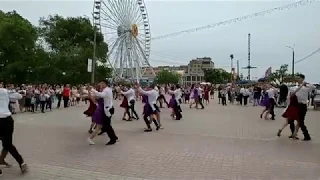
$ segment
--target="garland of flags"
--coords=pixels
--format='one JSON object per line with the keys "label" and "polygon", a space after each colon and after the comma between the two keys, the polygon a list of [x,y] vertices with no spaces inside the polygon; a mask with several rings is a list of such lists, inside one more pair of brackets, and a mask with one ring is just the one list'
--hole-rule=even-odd
{"label": "garland of flags", "polygon": [[245,20],[257,17],[268,15],[270,14],[278,11],[289,10],[293,8],[297,8],[300,6],[306,5],[315,2],[315,0],[300,0],[300,1],[282,6],[270,9],[255,13],[239,17],[216,23],[199,27],[185,30],[177,32],[159,36],[150,39],[154,40],[163,39],[164,39],[181,35],[187,33],[191,33],[203,30],[208,29],[214,28],[220,26],[228,25],[228,24],[240,22]]}

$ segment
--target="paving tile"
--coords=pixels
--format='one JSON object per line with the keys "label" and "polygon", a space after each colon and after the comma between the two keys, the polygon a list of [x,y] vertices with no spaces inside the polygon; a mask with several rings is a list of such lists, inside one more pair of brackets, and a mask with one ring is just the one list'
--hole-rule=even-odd
{"label": "paving tile", "polygon": [[[281,117],[282,109],[276,109],[277,121],[266,121],[258,118],[262,108],[233,106],[223,107],[212,101],[204,110],[189,109],[188,105],[183,105],[183,120],[175,121],[170,118],[170,109],[162,109],[161,119],[165,129],[155,132],[143,133],[144,124],[142,120],[127,122],[120,120],[123,113],[123,108],[116,108],[116,113],[112,122],[121,142],[113,146],[104,146],[108,139],[104,136],[100,136],[95,139],[96,145],[90,147],[86,141],[88,136],[87,131],[91,121],[82,114],[86,107],[84,106],[58,110],[44,114],[19,114],[14,117],[16,124],[14,142],[30,167],[30,172],[24,175],[19,174],[19,170],[12,158],[8,156],[8,160],[15,165],[9,169],[3,169],[4,175],[0,179],[19,180],[107,180],[266,180],[277,180],[320,179],[320,133],[318,129],[320,127],[319,112],[309,110],[306,122],[313,138],[311,142],[294,141],[287,138],[289,130],[285,130],[280,138],[276,137],[277,129],[285,122]],[[140,103],[137,103],[138,112],[141,112],[142,107]],[[116,106],[118,106],[121,102],[116,102]]]}

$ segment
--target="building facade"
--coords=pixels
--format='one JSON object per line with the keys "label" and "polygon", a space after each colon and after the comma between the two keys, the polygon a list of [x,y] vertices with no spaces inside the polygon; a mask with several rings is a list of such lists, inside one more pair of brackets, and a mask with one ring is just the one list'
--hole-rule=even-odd
{"label": "building facade", "polygon": [[204,81],[204,74],[203,70],[206,69],[211,69],[215,68],[214,63],[210,57],[202,57],[204,58],[200,58],[192,59],[189,63],[187,67],[187,71],[185,71],[183,78],[183,84],[189,86],[193,84],[200,83]]}
{"label": "building facade", "polygon": [[193,59],[190,61],[188,65],[172,66],[160,66],[151,68],[147,67],[142,71],[144,71],[143,75],[143,79],[148,79],[150,80],[156,78],[153,74],[152,69],[155,73],[156,74],[161,71],[164,70],[175,72],[181,75],[181,84],[189,86],[192,84],[200,83],[204,81],[204,74],[203,70],[206,69],[211,69],[215,68],[214,63],[210,57],[202,57],[204,58],[199,58]]}

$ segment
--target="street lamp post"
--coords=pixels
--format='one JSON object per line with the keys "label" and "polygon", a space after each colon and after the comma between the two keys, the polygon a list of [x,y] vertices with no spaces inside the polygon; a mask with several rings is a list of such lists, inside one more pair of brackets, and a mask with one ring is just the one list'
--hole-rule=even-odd
{"label": "street lamp post", "polygon": [[231,83],[233,83],[233,61],[234,55],[232,54],[230,54],[231,66]]}
{"label": "street lamp post", "polygon": [[292,50],[292,78],[294,78],[295,74],[295,52],[294,45],[292,46],[285,46],[288,48]]}
{"label": "street lamp post", "polygon": [[97,32],[98,28],[100,25],[99,18],[100,20],[101,3],[101,1],[99,0],[94,0],[93,11],[92,16],[94,32],[93,52],[92,65],[91,79],[91,83],[94,83],[95,79],[95,75],[96,61],[96,48]]}
{"label": "street lamp post", "polygon": [[94,26],[94,37],[93,52],[92,66],[91,79],[91,83],[94,83],[95,79],[95,74],[96,58],[96,36],[97,32],[96,30],[96,26]]}

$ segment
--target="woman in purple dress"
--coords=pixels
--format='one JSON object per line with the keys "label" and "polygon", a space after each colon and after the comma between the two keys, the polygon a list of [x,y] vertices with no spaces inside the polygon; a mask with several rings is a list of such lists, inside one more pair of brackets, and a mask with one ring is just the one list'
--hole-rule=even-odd
{"label": "woman in purple dress", "polygon": [[198,110],[199,97],[199,93],[197,88],[195,87],[194,86],[191,90],[193,95],[193,101],[194,102],[190,103],[190,108],[192,108],[192,104],[193,104],[197,105],[195,106]]}
{"label": "woman in purple dress", "polygon": [[267,119],[269,112],[270,111],[268,111],[270,107],[270,102],[269,98],[268,93],[264,90],[262,94],[264,94],[261,96],[263,96],[261,101],[260,104],[260,105],[265,107],[260,115],[260,119],[261,118],[263,117],[263,114],[265,114],[264,118],[267,120],[268,118]]}
{"label": "woman in purple dress", "polygon": [[175,115],[174,111],[173,107],[174,108],[176,104],[175,96],[173,93],[171,96],[171,99],[170,99],[168,107],[172,109],[171,115],[170,115],[173,119]]}
{"label": "woman in purple dress", "polygon": [[93,121],[96,125],[96,128],[94,132],[92,133],[88,139],[88,141],[90,145],[94,145],[95,143],[94,144],[93,140],[100,131],[102,128],[103,123],[104,109],[104,100],[103,98],[99,98],[97,101],[97,107],[93,115],[92,116],[92,123]]}

